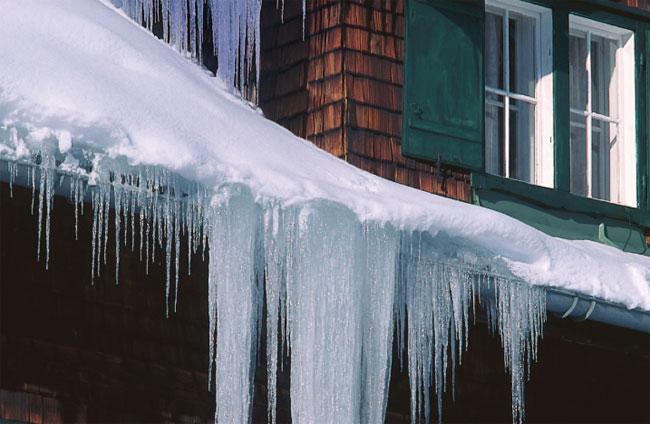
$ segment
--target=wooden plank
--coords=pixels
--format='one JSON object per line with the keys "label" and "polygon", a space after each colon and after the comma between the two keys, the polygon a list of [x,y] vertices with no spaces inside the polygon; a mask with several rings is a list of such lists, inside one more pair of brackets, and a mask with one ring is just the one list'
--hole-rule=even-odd
{"label": "wooden plank", "polygon": [[346,85],[348,97],[357,102],[385,109],[398,113],[402,111],[402,87],[363,76],[357,76],[350,74],[346,74]]}
{"label": "wooden plank", "polygon": [[338,102],[344,99],[343,86],[343,78],[341,74],[339,74],[323,80],[313,81],[307,84],[307,89],[309,94],[308,99],[308,104],[309,110],[319,109],[329,104]]}
{"label": "wooden plank", "polygon": [[401,114],[387,111],[366,105],[357,104],[350,101],[348,103],[348,123],[353,128],[361,128],[370,130],[387,135],[397,137],[401,135],[401,127],[402,123]]}
{"label": "wooden plank", "polygon": [[400,63],[384,58],[377,56],[373,56],[369,54],[358,51],[346,50],[344,54],[343,60],[345,71],[351,73],[364,75],[373,78],[389,82],[398,86],[403,86],[403,68]]}

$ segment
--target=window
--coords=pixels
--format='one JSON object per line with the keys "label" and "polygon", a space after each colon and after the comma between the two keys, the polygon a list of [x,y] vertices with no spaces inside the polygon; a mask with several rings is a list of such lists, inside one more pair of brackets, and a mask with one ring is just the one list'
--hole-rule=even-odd
{"label": "window", "polygon": [[485,18],[485,170],[489,173],[549,187],[553,187],[553,150],[552,135],[553,129],[552,90],[552,29],[550,9],[539,7],[520,1],[486,1]]}
{"label": "window", "polygon": [[500,192],[522,202],[533,202],[538,206],[584,214],[600,214],[650,227],[650,162],[650,145],[646,142],[650,129],[650,21],[648,12],[604,0],[582,1],[533,0],[405,0],[404,75],[401,151],[407,157],[459,168],[470,173],[475,193],[490,195]]}
{"label": "window", "polygon": [[569,59],[570,96],[570,166],[571,192],[584,196],[597,198],[636,207],[636,175],[635,116],[634,37],[631,31],[576,16],[570,14]]}

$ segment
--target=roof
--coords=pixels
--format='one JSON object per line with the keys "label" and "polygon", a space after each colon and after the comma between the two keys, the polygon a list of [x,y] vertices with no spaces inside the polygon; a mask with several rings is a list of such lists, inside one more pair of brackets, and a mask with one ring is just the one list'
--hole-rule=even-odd
{"label": "roof", "polygon": [[[197,64],[148,33],[107,2],[78,0],[26,0],[4,4],[0,21],[0,53],[4,61],[0,71],[0,158],[7,161],[28,160],[35,152],[46,151],[59,158],[60,168],[92,179],[101,173],[101,168],[137,169],[144,166],[159,166],[185,180],[194,181],[213,194],[224,182],[240,183],[250,188],[257,202],[272,200],[288,205],[327,199],[353,212],[360,222],[389,223],[401,230],[422,232],[451,239],[473,253],[464,258],[473,267],[495,269],[534,285],[551,286],[603,299],[627,307],[650,311],[650,259],[590,241],[572,241],[551,237],[503,214],[412,189],[366,173],[322,151],[264,117],[258,108],[240,99],[234,91]],[[79,163],[92,156],[92,169]]]}

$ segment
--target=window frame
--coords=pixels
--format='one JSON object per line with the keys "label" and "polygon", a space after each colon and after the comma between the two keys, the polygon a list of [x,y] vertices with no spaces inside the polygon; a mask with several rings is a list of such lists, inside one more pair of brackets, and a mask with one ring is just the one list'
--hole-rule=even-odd
{"label": "window frame", "polygon": [[[503,69],[503,89],[489,87],[485,82],[486,105],[488,101],[488,93],[503,97],[504,123],[503,146],[504,178],[518,180],[510,175],[510,112],[510,100],[516,100],[525,102],[534,106],[534,142],[531,150],[533,154],[532,162],[533,174],[532,181],[517,180],[535,185],[552,188],[554,179],[553,134],[554,113],[553,106],[553,74],[552,9],[522,0],[485,0],[484,4],[485,14],[492,13],[503,17],[503,54],[504,58]],[[534,61],[534,79],[535,83],[534,96],[526,95],[513,91],[510,86],[509,45],[509,16],[511,12],[535,19],[535,31],[533,43],[535,48]],[[488,174],[488,140],[485,136],[485,169]],[[486,51],[483,56],[487,58]]]}
{"label": "window frame", "polygon": [[[472,170],[471,177],[474,203],[481,204],[481,194],[488,192],[498,193],[519,199],[523,207],[543,208],[551,214],[575,214],[579,216],[618,220],[622,225],[639,228],[650,228],[650,68],[650,13],[606,0],[568,0],[560,2],[552,0],[524,0],[531,3],[553,9],[553,72],[554,90],[553,94],[554,126],[554,185],[548,188]],[[636,96],[635,112],[636,132],[635,140],[636,152],[636,205],[621,204],[574,194],[570,192],[570,143],[569,66],[568,46],[569,42],[569,18],[572,14],[594,21],[626,29],[632,32],[635,38],[634,55],[635,93],[642,93]]]}
{"label": "window frame", "polygon": [[[636,158],[637,154],[636,144],[636,113],[637,105],[634,81],[640,77],[635,70],[634,55],[636,40],[634,32],[628,29],[587,18],[570,12],[569,17],[569,37],[584,35],[585,42],[587,95],[585,109],[572,107],[569,103],[569,113],[585,117],[585,143],[586,152],[592,152],[594,120],[602,123],[615,124],[619,143],[616,150],[620,160],[615,164],[610,163],[605,181],[609,184],[609,199],[598,198],[593,191],[592,173],[593,173],[592,154],[587,154],[585,164],[585,197],[633,207],[637,206],[637,187],[639,182]],[[594,111],[592,88],[593,75],[591,55],[593,36],[616,42],[615,62],[613,77],[616,81],[618,91],[615,98],[617,115],[599,113]],[[633,77],[631,82],[626,78],[631,72]],[[617,198],[612,200],[612,188]],[[615,169],[615,176],[610,172]],[[570,126],[574,125],[570,118]],[[623,99],[623,93],[628,93]]]}

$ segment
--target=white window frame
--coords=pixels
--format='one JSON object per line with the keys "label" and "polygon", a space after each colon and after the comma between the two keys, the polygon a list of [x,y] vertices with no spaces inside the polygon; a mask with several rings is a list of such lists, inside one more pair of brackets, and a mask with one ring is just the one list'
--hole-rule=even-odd
{"label": "white window frame", "polygon": [[[586,34],[586,57],[585,64],[587,75],[587,111],[570,107],[570,113],[580,114],[586,118],[586,183],[586,196],[592,198],[592,123],[594,118],[600,121],[617,124],[618,149],[616,153],[619,160],[618,164],[610,162],[610,199],[607,201],[637,208],[637,184],[635,86],[635,72],[634,61],[635,41],[633,31],[593,20],[570,13],[569,18],[569,35]],[[615,58],[614,76],[617,86],[616,106],[618,111],[618,117],[613,117],[599,114],[592,111],[591,37],[595,35],[618,43]],[[615,176],[619,177],[614,185]]]}
{"label": "white window frame", "polygon": [[[553,58],[552,9],[517,0],[486,0],[485,5],[486,12],[495,13],[504,16],[503,64],[504,74],[504,90],[493,87],[485,86],[485,92],[503,96],[504,106],[504,176],[510,179],[510,100],[521,100],[535,106],[534,178],[531,183],[550,188],[554,188],[554,154],[553,123],[554,119],[553,108]],[[510,91],[509,62],[509,12],[514,12],[535,19],[535,98],[516,93]],[[486,168],[488,158],[486,156]]]}

